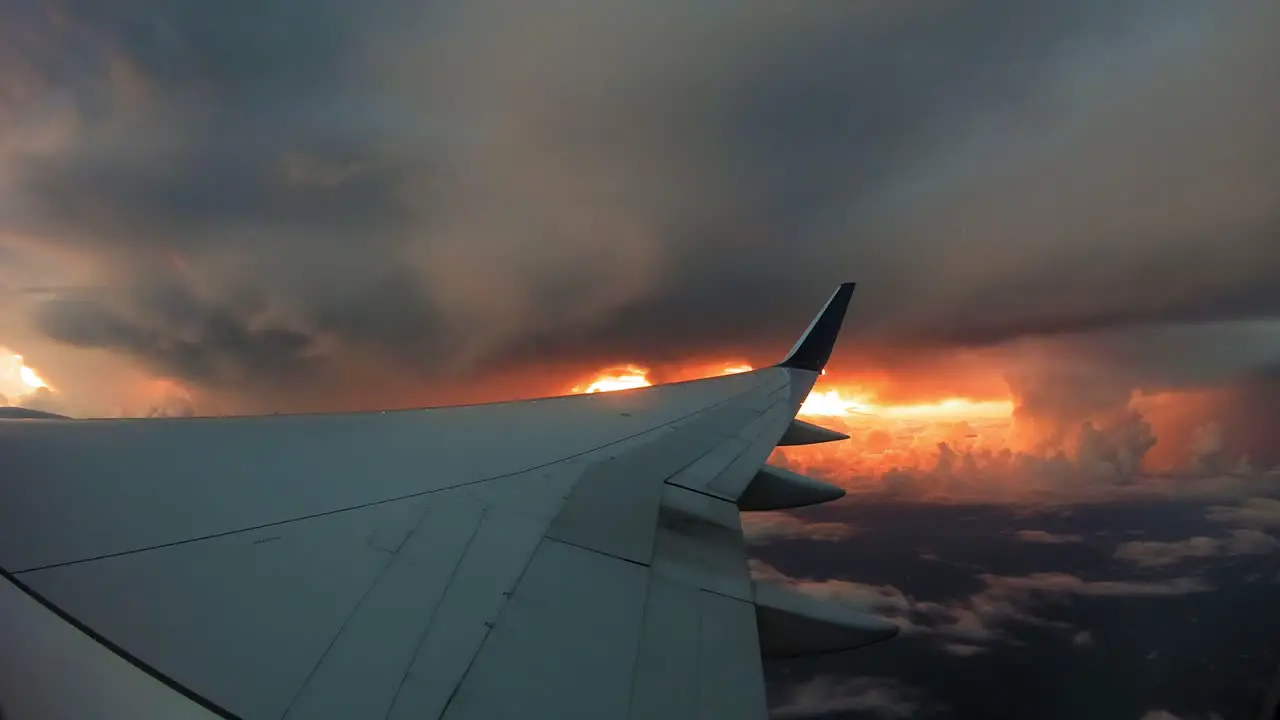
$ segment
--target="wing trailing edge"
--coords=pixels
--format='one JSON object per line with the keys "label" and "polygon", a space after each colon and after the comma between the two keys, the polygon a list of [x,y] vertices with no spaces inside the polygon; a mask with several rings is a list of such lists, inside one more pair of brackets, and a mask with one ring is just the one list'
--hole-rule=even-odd
{"label": "wing trailing edge", "polygon": [[[760,651],[763,658],[769,659],[794,657],[854,649],[892,638],[899,633],[898,625],[886,619],[814,598],[786,585],[755,581],[752,586]],[[856,284],[849,282],[840,285],[778,367],[792,370],[793,408],[797,410],[830,359]],[[826,503],[845,497],[843,488],[780,468],[764,465],[737,498],[739,511],[782,510]],[[849,435],[793,418],[777,442],[778,446],[808,445],[849,439]]]}
{"label": "wing trailing edge", "polygon": [[850,435],[810,423],[794,419],[778,443],[778,446],[791,446],[815,444],[849,439]]}
{"label": "wing trailing edge", "polygon": [[899,633],[899,626],[886,619],[853,610],[847,607],[814,599],[784,585],[754,582],[754,590],[758,633],[762,658],[780,659],[855,649],[892,638]]}
{"label": "wing trailing edge", "polygon": [[837,500],[846,494],[842,488],[780,468],[766,465],[755,476],[736,502],[741,511],[767,511],[803,507]]}

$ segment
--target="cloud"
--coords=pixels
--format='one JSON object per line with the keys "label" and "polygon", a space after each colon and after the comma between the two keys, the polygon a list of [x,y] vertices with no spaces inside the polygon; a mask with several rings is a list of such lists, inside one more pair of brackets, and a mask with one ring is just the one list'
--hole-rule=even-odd
{"label": "cloud", "polygon": [[[752,577],[757,581],[783,584],[816,598],[848,605],[861,611],[881,615],[898,624],[903,634],[937,637],[939,649],[950,654],[962,654],[961,646],[982,647],[983,642],[1012,641],[1008,628],[1021,624],[1048,628],[1069,634],[1073,642],[1080,645],[1081,631],[1072,625],[1039,617],[1032,612],[1037,606],[1065,601],[1075,597],[1096,598],[1149,598],[1172,597],[1212,591],[1212,587],[1201,578],[1183,577],[1155,580],[1087,580],[1065,573],[1038,573],[1022,576],[977,575],[984,587],[968,596],[935,600],[921,600],[910,596],[894,586],[876,586],[844,580],[793,578],[758,560],[751,562]],[[1089,643],[1093,638],[1085,633]]]}
{"label": "cloud", "polygon": [[1205,716],[1191,715],[1180,715],[1161,709],[1154,709],[1148,711],[1141,716],[1140,720],[1195,720],[1195,718],[1203,717],[1207,720],[1222,720],[1222,716],[1218,713],[1212,712]]}
{"label": "cloud", "polygon": [[193,295],[187,287],[167,283],[150,289],[163,312],[146,321],[111,309],[89,297],[62,297],[43,304],[37,311],[37,322],[51,338],[73,345],[111,350],[138,357],[162,374],[216,387],[253,382],[266,376],[281,381],[296,373],[303,378],[310,372],[308,356],[314,352],[315,339],[304,332],[281,326],[254,327],[256,319],[229,305],[215,304]]}
{"label": "cloud", "polygon": [[1073,646],[1080,647],[1090,647],[1094,645],[1094,639],[1092,633],[1088,631],[1081,631],[1073,635],[1071,639]]}
{"label": "cloud", "polygon": [[58,394],[46,387],[42,387],[21,398],[18,404],[21,407],[45,412],[58,413],[64,410],[63,403]]}
{"label": "cloud", "polygon": [[1210,520],[1257,527],[1280,527],[1280,500],[1259,497],[1248,499],[1236,507],[1224,506],[1215,506],[1210,508],[1207,515]]}
{"label": "cloud", "polygon": [[1219,553],[1221,547],[1218,540],[1207,537],[1196,537],[1184,541],[1174,542],[1128,542],[1121,545],[1115,550],[1115,557],[1142,567],[1157,567],[1175,564],[1187,558],[1200,558],[1211,557]]}
{"label": "cloud", "polygon": [[913,607],[913,601],[894,586],[877,586],[838,580],[810,580],[800,581],[785,575],[772,566],[753,558],[749,563],[753,578],[759,581],[794,585],[809,595],[823,599],[858,607],[871,612],[906,613]]}
{"label": "cloud", "polygon": [[987,648],[981,646],[958,643],[945,643],[941,646],[944,653],[958,657],[969,657],[986,652]]}
{"label": "cloud", "polygon": [[779,540],[837,541],[849,538],[861,532],[851,524],[836,522],[808,522],[791,514],[783,512],[751,512],[742,514],[742,522],[744,535],[750,544],[765,544]]}
{"label": "cloud", "polygon": [[1035,573],[1027,576],[1013,577],[985,575],[981,578],[989,584],[988,591],[997,596],[1025,598],[1039,594],[1047,597],[1073,595],[1089,597],[1152,597],[1175,596],[1212,591],[1212,587],[1199,578],[1184,577],[1155,581],[1086,581],[1076,576],[1063,573]]}
{"label": "cloud", "polygon": [[[192,6],[12,6],[0,11],[0,118],[7,128],[0,152],[0,285],[55,288],[37,295],[5,293],[3,338],[34,358],[74,350],[90,358],[109,353],[231,409],[324,409],[386,406],[442,397],[445,388],[528,367],[667,360],[786,347],[827,287],[856,273],[863,282],[850,325],[861,341],[843,362],[936,377],[968,347],[986,347],[1013,372],[1053,354],[1090,368],[1111,395],[1137,387],[1219,383],[1269,358],[1255,324],[1280,316],[1280,251],[1272,239],[1280,166],[1269,151],[1280,110],[1273,98],[1278,11],[1268,3],[1137,2],[1118,11],[1112,2],[837,3],[713,2],[711,9],[629,0],[529,8],[513,0],[487,0],[458,9],[385,0],[356,5],[325,0],[310,5],[306,20],[238,0],[210,9]],[[1065,416],[1063,443],[1098,473],[1125,476],[1151,446],[1139,423]],[[93,385],[71,373],[106,373],[103,361],[63,370],[68,385]],[[1077,442],[1085,418],[1096,432]],[[1241,423],[1222,417],[1229,437]]]}
{"label": "cloud", "polygon": [[1024,542],[1042,544],[1060,544],[1079,543],[1083,540],[1082,536],[1075,534],[1056,534],[1038,530],[1020,530],[1013,533],[1016,538]]}
{"label": "cloud", "polygon": [[1267,554],[1280,548],[1280,541],[1264,533],[1255,530],[1243,529],[1233,531],[1225,538],[1196,537],[1181,541],[1170,542],[1139,541],[1122,543],[1115,551],[1115,558],[1146,568],[1170,566],[1191,558],[1206,558],[1220,556]]}
{"label": "cloud", "polygon": [[832,713],[860,712],[874,717],[890,719],[916,717],[926,705],[936,710],[936,704],[928,702],[924,692],[893,678],[879,677],[859,677],[839,678],[827,675],[821,675],[794,688],[786,695],[784,702],[770,710],[770,718],[796,718],[817,717]]}
{"label": "cloud", "polygon": [[[940,442],[939,438],[951,435],[952,423],[921,421],[912,422],[858,418],[823,418],[823,423],[851,435],[851,440],[824,445],[779,449],[769,462],[842,486],[850,495],[873,496],[884,499],[936,503],[1035,506],[1193,499],[1226,503],[1280,492],[1280,475],[1251,469],[1219,474],[1205,474],[1184,466],[1155,472],[1132,466],[1128,476],[1113,471],[1116,465],[1098,464],[1096,454],[1079,458],[1060,450],[1042,453],[1011,449],[1013,428],[1007,420],[991,419],[967,421],[966,437]],[[876,446],[877,432],[886,443]]]}

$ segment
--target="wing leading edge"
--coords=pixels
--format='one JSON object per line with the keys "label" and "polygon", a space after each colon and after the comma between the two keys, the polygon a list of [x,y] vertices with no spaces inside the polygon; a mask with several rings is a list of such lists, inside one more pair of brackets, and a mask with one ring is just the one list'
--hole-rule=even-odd
{"label": "wing leading edge", "polygon": [[854,286],[839,288],[782,364],[748,373],[628,391],[479,406],[362,414],[166,421],[0,421],[0,455],[8,463],[6,503],[0,504],[0,632],[23,641],[0,646],[0,708],[16,717],[119,717],[350,718],[764,718],[762,659],[854,647],[894,635],[897,626],[751,582],[738,513],[828,501],[843,492],[763,463],[793,426],[795,414],[829,357]]}

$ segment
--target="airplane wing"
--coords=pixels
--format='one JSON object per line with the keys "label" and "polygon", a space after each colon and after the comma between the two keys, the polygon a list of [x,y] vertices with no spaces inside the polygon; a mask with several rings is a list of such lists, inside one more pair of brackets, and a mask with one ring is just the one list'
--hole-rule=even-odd
{"label": "airplane wing", "polygon": [[231,418],[118,420],[0,419],[0,716],[16,718],[352,718],[486,720],[501,718],[765,718],[762,658],[857,647],[896,634],[896,625],[751,582],[738,512],[793,507],[840,497],[840,489],[764,464],[771,451],[790,434],[802,443],[821,439],[822,428],[794,424],[795,415],[830,354],[854,286],[841,285],[782,364],[752,372],[635,390],[496,404],[393,412]]}

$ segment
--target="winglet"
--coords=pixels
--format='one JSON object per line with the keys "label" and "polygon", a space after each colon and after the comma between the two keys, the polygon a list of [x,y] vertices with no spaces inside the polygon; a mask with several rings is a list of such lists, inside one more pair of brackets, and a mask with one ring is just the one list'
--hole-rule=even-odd
{"label": "winglet", "polygon": [[855,287],[856,283],[849,282],[841,284],[792,349],[786,359],[779,363],[778,367],[821,372],[829,359],[843,322],[844,317]]}

